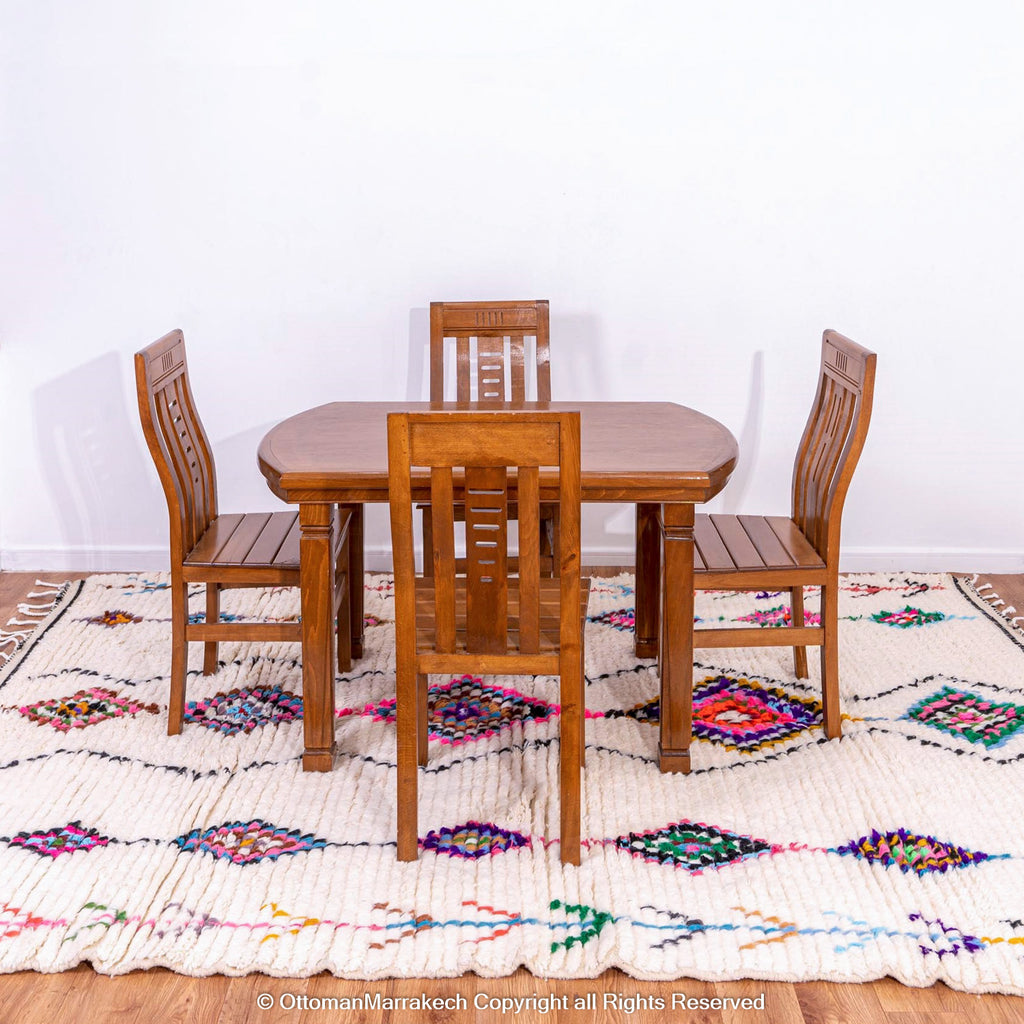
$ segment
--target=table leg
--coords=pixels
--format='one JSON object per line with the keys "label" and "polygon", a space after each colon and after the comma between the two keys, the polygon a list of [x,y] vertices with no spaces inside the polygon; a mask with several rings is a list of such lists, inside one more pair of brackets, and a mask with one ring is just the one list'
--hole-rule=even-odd
{"label": "table leg", "polygon": [[664,504],[661,515],[662,581],[662,628],[659,665],[661,685],[659,763],[661,771],[689,772],[692,729],[693,625],[694,602],[693,549],[694,509],[693,504]]}
{"label": "table leg", "polygon": [[635,605],[635,655],[639,658],[656,658],[659,652],[658,642],[660,627],[661,575],[661,546],[658,504],[638,503],[636,507],[636,541],[635,568],[636,582]]}
{"label": "table leg", "polygon": [[363,504],[347,506],[351,514],[349,533],[349,597],[351,618],[352,652],[353,660],[363,657],[365,584],[364,576]]}
{"label": "table leg", "polygon": [[332,505],[327,504],[302,503],[299,508],[300,526],[300,574],[302,633],[302,663],[304,738],[303,769],[307,771],[328,771],[332,768],[335,748],[334,729],[334,671],[335,665],[334,600],[334,518]]}

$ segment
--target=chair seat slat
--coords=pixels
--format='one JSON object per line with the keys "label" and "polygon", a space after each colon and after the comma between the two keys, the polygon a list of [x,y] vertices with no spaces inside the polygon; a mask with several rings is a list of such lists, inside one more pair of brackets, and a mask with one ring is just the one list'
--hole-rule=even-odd
{"label": "chair seat slat", "polygon": [[695,518],[694,534],[695,550],[703,564],[710,570],[722,571],[736,569],[728,550],[714,526],[710,517],[705,514],[697,514]]}
{"label": "chair seat slat", "polygon": [[735,516],[714,514],[710,517],[718,533],[729,552],[731,559],[738,569],[757,570],[765,565],[757,549],[744,529],[740,519]]}
{"label": "chair seat slat", "polygon": [[[281,513],[272,514],[255,542],[251,547],[244,560],[247,565],[268,565],[281,564],[278,560],[279,555],[287,556],[291,553],[283,549],[286,540],[298,522],[298,513]],[[294,556],[298,556],[298,544],[294,548]]]}
{"label": "chair seat slat", "polygon": [[227,564],[245,564],[248,555],[271,517],[271,513],[246,513],[241,522],[221,549],[216,554],[215,561]]}
{"label": "chair seat slat", "polygon": [[218,516],[210,523],[208,528],[185,558],[185,564],[214,564],[218,554],[241,524],[246,515],[239,513],[231,513]]}

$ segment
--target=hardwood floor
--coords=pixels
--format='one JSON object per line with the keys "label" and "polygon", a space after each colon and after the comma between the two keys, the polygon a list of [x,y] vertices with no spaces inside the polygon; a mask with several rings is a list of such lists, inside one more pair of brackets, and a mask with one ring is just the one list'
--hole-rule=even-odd
{"label": "hardwood floor", "polygon": [[[938,985],[925,989],[907,988],[889,978],[866,984],[737,982],[713,983],[682,979],[670,982],[642,982],[613,969],[596,979],[565,981],[536,978],[523,969],[506,978],[393,979],[374,982],[346,981],[325,973],[306,979],[281,979],[264,976],[189,978],[157,968],[116,977],[101,976],[85,965],[57,975],[22,972],[0,976],[0,1024],[71,1024],[75,1022],[162,1024],[258,1024],[285,1019],[301,1024],[341,1019],[348,1024],[426,1024],[513,1021],[517,1024],[538,1024],[552,1019],[569,1024],[593,1022],[648,1024],[664,1020],[732,1024],[763,1019],[779,1024],[832,1024],[860,1022],[1008,1024],[1024,1023],[1024,998],[1002,995],[972,996]],[[348,1011],[329,1001],[379,993],[382,999],[425,994],[435,997],[462,997],[466,1008],[443,1011]],[[79,578],[87,574],[0,573],[0,626],[10,618],[36,579]],[[671,1009],[671,999],[678,992],[690,997],[764,998],[764,1009]],[[485,1005],[493,999],[534,995],[568,997],[569,1008],[545,1015],[539,1009],[503,1012]],[[1005,602],[1024,614],[1024,575],[984,577]],[[594,994],[596,1009],[572,1008],[577,998]],[[652,1008],[650,996],[664,1000],[665,1010]],[[271,1009],[261,1009],[259,996],[272,997]],[[477,997],[486,997],[483,1008],[474,1007]]]}

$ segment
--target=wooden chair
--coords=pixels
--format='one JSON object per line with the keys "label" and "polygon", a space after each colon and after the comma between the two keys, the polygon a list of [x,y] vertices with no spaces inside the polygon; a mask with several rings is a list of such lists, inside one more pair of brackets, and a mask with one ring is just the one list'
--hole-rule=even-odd
{"label": "wooden chair", "polygon": [[[172,647],[168,734],[180,734],[184,716],[188,642],[196,641],[205,643],[203,673],[208,676],[218,669],[218,641],[301,641],[301,623],[220,622],[220,593],[225,588],[299,586],[299,529],[297,512],[218,514],[215,465],[208,439],[196,409],[189,381],[183,333],[177,329],[135,354],[137,394],[143,430],[163,487],[169,511],[172,615]],[[348,602],[348,511],[336,511],[336,574],[335,610],[344,626],[338,630],[338,668],[345,672],[352,666]],[[206,613],[204,623],[189,623],[187,585],[198,582],[206,584]]]}
{"label": "wooden chair", "polygon": [[[578,413],[491,412],[392,413],[388,418],[389,496],[394,560],[397,663],[398,859],[415,860],[418,853],[417,806],[417,764],[427,763],[427,677],[429,673],[476,674],[528,673],[560,676],[560,833],[562,862],[580,863],[580,771],[583,759],[583,631],[590,582],[580,576],[580,431]],[[540,467],[558,467],[560,565],[558,578],[541,578],[539,541]],[[416,577],[413,545],[412,492],[414,467],[422,485],[429,481],[434,520],[433,577]],[[455,503],[464,499],[467,525],[467,574],[457,577],[454,550]],[[510,499],[518,503],[520,539],[519,576],[508,576],[507,527]]]}
{"label": "wooden chair", "polygon": [[[695,516],[695,588],[701,590],[789,590],[793,625],[780,628],[731,628],[694,630],[694,648],[793,646],[796,676],[808,678],[806,646],[820,646],[823,716],[826,735],[832,739],[841,736],[838,667],[838,569],[842,507],[869,428],[877,356],[832,330],[823,334],[819,386],[794,463],[791,517],[702,515]],[[805,625],[803,586],[821,586],[821,626]]]}
{"label": "wooden chair", "polygon": [[[436,404],[445,400],[445,338],[455,338],[456,402],[482,405],[529,401],[526,378],[527,337],[535,338],[536,401],[551,402],[549,335],[549,304],[547,300],[494,302],[432,302],[430,306],[430,400]],[[558,506],[544,503],[541,507],[541,568],[546,575],[553,576],[557,573]],[[432,551],[432,515],[429,505],[422,505],[423,551]],[[464,522],[464,510],[456,505],[456,522]],[[425,555],[424,575],[432,575],[433,568]],[[510,510],[510,519],[517,519],[514,505]]]}

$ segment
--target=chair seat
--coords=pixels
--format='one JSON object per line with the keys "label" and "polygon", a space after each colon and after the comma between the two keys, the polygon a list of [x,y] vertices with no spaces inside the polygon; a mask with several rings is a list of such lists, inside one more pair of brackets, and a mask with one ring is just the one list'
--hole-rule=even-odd
{"label": "chair seat", "polygon": [[[814,577],[818,571],[824,576],[825,562],[790,517],[777,516],[699,514],[695,516],[694,539],[694,574],[700,577],[701,588],[709,587],[709,577],[727,578],[758,573],[759,586],[785,585],[786,576],[791,574],[806,583],[819,582]],[[770,581],[764,573],[772,574]]]}
{"label": "chair seat", "polygon": [[[255,584],[298,585],[300,566],[300,528],[298,512],[224,514],[215,517],[196,545],[183,561],[184,578],[205,581],[219,579],[243,581],[250,576]],[[336,555],[346,540],[351,514],[348,510],[334,510],[334,550]]]}
{"label": "chair seat", "polygon": [[227,514],[217,516],[184,561],[185,566],[229,566],[276,569],[299,569],[299,525],[297,512]]}
{"label": "chair seat", "polygon": [[[559,596],[560,580],[556,578],[540,578],[540,629],[539,654],[548,654],[559,651]],[[432,578],[422,577],[416,580],[417,652],[435,651],[434,608],[434,587]],[[508,615],[509,655],[518,652],[519,612],[519,596],[518,579],[513,577],[508,580]],[[467,586],[465,577],[457,577],[455,582],[456,622],[456,654],[466,653],[465,639],[466,599]],[[581,626],[586,617],[589,599],[590,578],[580,578],[579,613]]]}

